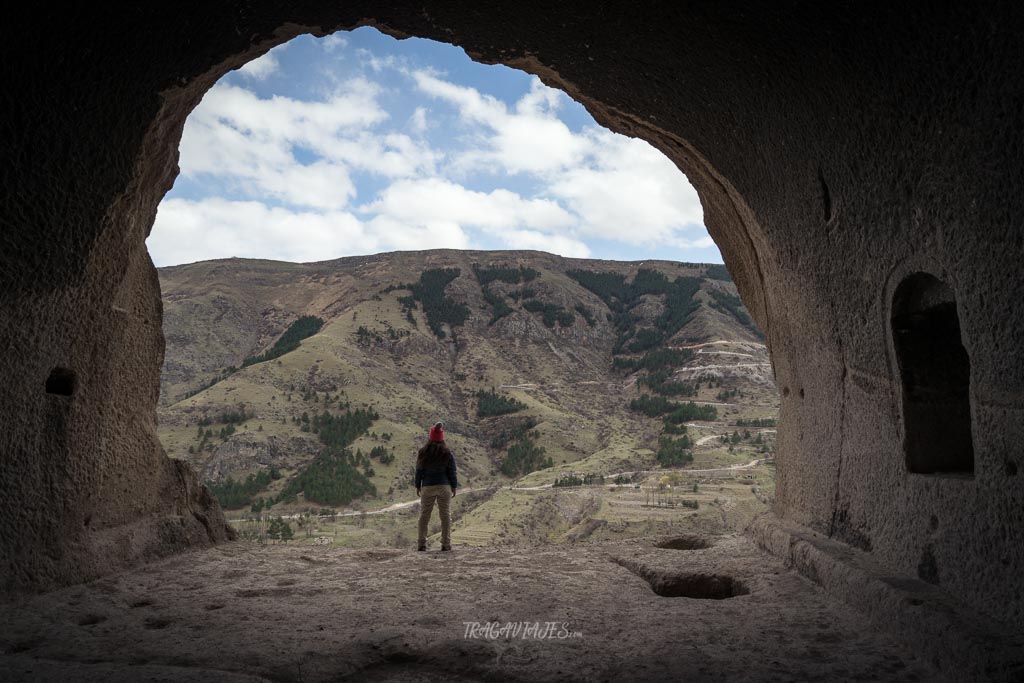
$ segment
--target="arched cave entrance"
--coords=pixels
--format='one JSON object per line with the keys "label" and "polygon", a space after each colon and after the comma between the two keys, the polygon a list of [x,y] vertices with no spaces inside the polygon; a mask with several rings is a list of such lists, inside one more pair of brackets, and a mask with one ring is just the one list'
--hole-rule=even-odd
{"label": "arched cave entrance", "polygon": [[[756,322],[765,331],[783,398],[776,518],[841,539],[856,538],[887,571],[913,576],[927,557],[944,590],[1007,624],[1024,624],[1018,580],[1024,568],[1024,508],[1016,482],[1015,446],[1024,438],[1024,367],[1015,351],[1024,331],[1019,290],[1024,163],[1014,98],[1024,69],[1024,20],[1019,9],[948,6],[923,13],[808,7],[643,8],[608,6],[589,14],[554,6],[430,4],[417,11],[381,3],[253,2],[237,7],[157,5],[140,14],[82,7],[71,16],[33,18],[6,39],[5,152],[13,162],[2,174],[5,229],[0,257],[0,376],[4,377],[0,525],[4,590],[35,590],[90,579],[143,559],[227,538],[223,517],[189,471],[167,460],[154,437],[153,420],[162,347],[158,285],[143,244],[159,201],[175,176],[175,152],[186,115],[220,76],[302,31],[323,34],[360,25],[460,44],[475,59],[523,68],[569,93],[609,129],[645,138],[676,162],[701,193],[706,221]],[[970,348],[974,479],[910,477],[900,458],[899,378],[886,363],[890,324],[883,284],[906,261],[922,254],[938,262],[957,284],[957,322]],[[64,401],[64,431],[49,430],[49,401]],[[70,401],[64,376],[50,378],[54,368],[73,368]],[[50,27],[49,42],[35,40],[39,24]]]}

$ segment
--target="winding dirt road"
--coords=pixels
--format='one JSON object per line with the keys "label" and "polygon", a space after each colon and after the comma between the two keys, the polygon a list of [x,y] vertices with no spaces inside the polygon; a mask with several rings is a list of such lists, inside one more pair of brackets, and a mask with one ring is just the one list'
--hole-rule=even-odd
{"label": "winding dirt road", "polygon": [[[649,470],[629,470],[605,475],[605,479],[613,479],[617,476],[638,474],[663,474],[675,472],[690,473],[703,473],[740,470],[752,468],[763,462],[766,459],[755,459],[745,464],[739,464],[716,468],[702,469],[690,469],[684,468]],[[386,507],[374,510],[341,512],[333,516],[340,517],[351,517],[363,515],[378,515],[409,508],[419,503],[418,499],[393,504]],[[507,490],[520,491],[537,491],[553,488],[552,483],[530,487],[510,486]],[[458,494],[462,495],[481,489],[475,488],[460,488]],[[606,484],[607,486],[624,487],[632,487],[634,484]],[[301,515],[284,515],[283,519],[294,519]]]}

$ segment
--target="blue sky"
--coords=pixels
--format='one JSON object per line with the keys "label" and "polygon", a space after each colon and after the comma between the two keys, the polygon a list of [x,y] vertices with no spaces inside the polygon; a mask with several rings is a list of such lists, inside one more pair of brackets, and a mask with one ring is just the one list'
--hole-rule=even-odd
{"label": "blue sky", "polygon": [[505,67],[475,64],[458,47],[417,39],[397,41],[368,27],[323,38],[299,37],[220,79],[188,119],[180,147],[180,177],[161,203],[148,246],[157,267],[232,256],[306,262],[388,251],[439,248],[490,249],[535,249],[571,256],[624,260],[659,259],[721,263],[721,256],[705,230],[699,199],[681,172],[647,143],[612,133],[597,125],[582,106],[528,74]]}

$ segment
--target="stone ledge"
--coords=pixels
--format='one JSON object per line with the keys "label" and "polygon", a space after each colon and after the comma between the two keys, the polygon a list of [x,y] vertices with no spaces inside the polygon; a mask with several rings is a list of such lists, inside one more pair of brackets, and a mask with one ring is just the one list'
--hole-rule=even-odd
{"label": "stone ledge", "polygon": [[976,612],[936,586],[914,578],[895,574],[882,566],[870,555],[808,529],[787,523],[769,512],[753,521],[746,532],[759,546],[782,560],[785,564],[819,585],[829,594],[865,614],[874,626],[888,631],[909,644],[917,654],[952,679],[1014,681],[1024,680],[1024,637],[1013,629]]}

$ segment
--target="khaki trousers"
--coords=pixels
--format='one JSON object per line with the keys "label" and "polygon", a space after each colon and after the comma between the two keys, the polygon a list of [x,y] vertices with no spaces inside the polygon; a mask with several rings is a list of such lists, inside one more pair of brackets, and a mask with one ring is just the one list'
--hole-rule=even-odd
{"label": "khaki trousers", "polygon": [[447,485],[422,486],[420,500],[421,505],[418,530],[418,546],[425,546],[428,526],[435,502],[438,508],[442,529],[442,547],[450,547],[451,516],[450,511],[451,487]]}

